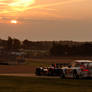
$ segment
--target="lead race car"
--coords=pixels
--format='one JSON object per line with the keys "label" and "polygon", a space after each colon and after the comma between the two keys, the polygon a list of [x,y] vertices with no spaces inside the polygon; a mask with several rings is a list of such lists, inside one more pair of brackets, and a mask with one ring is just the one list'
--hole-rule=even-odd
{"label": "lead race car", "polygon": [[60,77],[63,78],[76,78],[74,79],[83,78],[92,78],[92,61],[88,60],[75,60],[72,64],[66,67],[62,67],[62,71]]}

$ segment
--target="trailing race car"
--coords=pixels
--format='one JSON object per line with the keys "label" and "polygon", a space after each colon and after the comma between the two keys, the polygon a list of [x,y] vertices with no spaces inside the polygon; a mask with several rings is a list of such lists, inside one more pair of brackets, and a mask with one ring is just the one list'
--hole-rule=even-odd
{"label": "trailing race car", "polygon": [[62,72],[61,66],[62,67],[64,65],[65,67],[66,64],[53,64],[48,67],[43,67],[43,66],[36,68],[36,73],[35,71],[36,75],[41,76],[41,75],[50,76],[60,76]]}
{"label": "trailing race car", "polygon": [[92,76],[92,61],[88,60],[77,60],[74,62],[69,66],[67,67],[62,67],[62,69],[60,77],[63,78],[76,78],[74,79],[81,78],[88,78],[86,77],[91,78]]}

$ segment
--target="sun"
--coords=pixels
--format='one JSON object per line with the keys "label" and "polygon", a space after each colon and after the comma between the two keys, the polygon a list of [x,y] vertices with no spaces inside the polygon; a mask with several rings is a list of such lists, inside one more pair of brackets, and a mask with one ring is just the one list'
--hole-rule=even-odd
{"label": "sun", "polygon": [[17,24],[19,22],[16,20],[11,20],[10,23],[13,24]]}

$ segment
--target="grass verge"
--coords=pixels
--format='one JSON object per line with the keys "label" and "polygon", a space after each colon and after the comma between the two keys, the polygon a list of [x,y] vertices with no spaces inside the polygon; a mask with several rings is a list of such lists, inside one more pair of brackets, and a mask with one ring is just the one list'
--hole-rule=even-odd
{"label": "grass verge", "polygon": [[4,76],[0,76],[0,92],[92,92],[92,80],[62,80],[58,78],[51,78],[53,79],[47,78],[39,78],[23,77],[14,77]]}

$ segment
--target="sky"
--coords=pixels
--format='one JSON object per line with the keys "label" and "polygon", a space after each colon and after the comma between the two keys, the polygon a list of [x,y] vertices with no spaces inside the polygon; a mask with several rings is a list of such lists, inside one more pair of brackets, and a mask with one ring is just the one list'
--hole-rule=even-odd
{"label": "sky", "polygon": [[9,35],[10,36],[14,38],[18,38],[18,39],[22,40],[26,39],[34,41],[51,41],[56,40],[56,41],[60,40],[64,40],[83,41],[92,41],[92,0],[0,0],[0,38],[5,39],[7,39]]}

